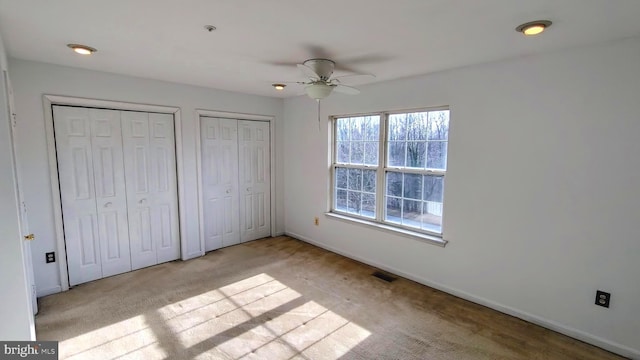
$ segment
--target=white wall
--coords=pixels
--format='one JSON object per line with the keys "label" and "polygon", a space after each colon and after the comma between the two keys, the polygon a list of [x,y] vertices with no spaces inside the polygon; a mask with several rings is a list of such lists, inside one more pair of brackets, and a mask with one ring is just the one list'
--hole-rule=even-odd
{"label": "white wall", "polygon": [[2,72],[7,70],[7,59],[1,36],[0,39],[0,168],[3,172],[0,176],[0,289],[0,339],[4,341],[17,340],[35,340],[34,322],[30,306],[26,274],[23,259],[22,235],[19,224],[18,206],[13,159],[12,154],[12,140],[10,134],[10,124],[8,108],[8,99],[5,89],[5,81]]}
{"label": "white wall", "polygon": [[[628,356],[640,358],[640,241],[639,233],[640,194],[640,38],[537,56],[469,67],[425,76],[362,87],[362,94],[352,97],[334,94],[322,102],[322,131],[318,130],[315,101],[302,97],[285,100],[285,232],[444,290],[565,333]],[[451,118],[449,153],[445,190],[444,232],[449,244],[443,248],[323,216],[319,227],[314,226],[313,219],[327,210],[328,186],[328,143],[327,116],[383,110],[406,109],[450,104]],[[596,288],[613,293],[609,310],[594,305]]]}
{"label": "white wall", "polygon": [[[275,134],[276,142],[282,138],[281,114],[283,101],[280,99],[240,94],[217,90],[137,78],[21,60],[11,59],[10,64],[18,118],[18,152],[26,201],[30,209],[29,218],[30,228],[38,238],[33,244],[33,257],[37,289],[40,296],[60,291],[61,283],[57,263],[45,264],[45,253],[56,250],[52,199],[43,109],[43,94],[48,94],[178,107],[181,108],[185,183],[185,197],[187,246],[189,254],[200,251],[198,213],[196,148],[196,109],[214,110],[275,116]],[[282,179],[283,163],[277,160],[274,168],[276,175],[275,213],[276,221],[275,233],[282,233],[284,228],[283,187]],[[276,146],[276,159],[282,159],[282,146]]]}

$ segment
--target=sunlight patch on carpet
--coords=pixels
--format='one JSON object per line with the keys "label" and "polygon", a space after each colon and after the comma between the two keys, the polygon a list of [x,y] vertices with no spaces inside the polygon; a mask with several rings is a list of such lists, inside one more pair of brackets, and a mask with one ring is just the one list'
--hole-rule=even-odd
{"label": "sunlight patch on carpet", "polygon": [[129,358],[146,359],[166,359],[169,353],[191,354],[194,359],[217,357],[240,359],[289,359],[300,355],[316,359],[339,359],[372,334],[368,331],[318,303],[305,298],[301,294],[274,278],[263,273],[222,287],[180,300],[157,309],[149,309],[143,314],[97,329],[62,342],[63,358],[76,359],[98,358],[103,359]]}
{"label": "sunlight patch on carpet", "polygon": [[[145,359],[162,359],[166,357],[166,353],[159,347],[158,340],[155,333],[148,325],[144,316],[140,315],[92,331],[64,341],[60,342],[61,357],[71,359],[113,359],[127,355],[131,356],[143,355]],[[110,354],[106,358],[105,354]]]}
{"label": "sunlight patch on carpet", "polygon": [[[260,275],[217,289],[214,303],[200,302],[201,306],[192,306],[184,313],[167,319],[167,323],[185,349],[200,352],[195,358],[207,358],[211,351],[220,352],[233,359],[258,359],[267,356],[271,359],[287,359],[299,354],[325,359],[338,359],[372,334],[368,331],[315,302],[303,299],[299,293],[265,274]],[[199,303],[191,299],[185,299],[190,304]],[[220,294],[226,297],[221,299]]]}

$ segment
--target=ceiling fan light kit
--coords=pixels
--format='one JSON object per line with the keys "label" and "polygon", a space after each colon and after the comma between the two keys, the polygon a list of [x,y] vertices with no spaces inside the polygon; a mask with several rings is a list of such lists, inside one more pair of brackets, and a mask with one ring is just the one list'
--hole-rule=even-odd
{"label": "ceiling fan light kit", "polygon": [[322,83],[317,83],[313,84],[305,85],[305,91],[308,96],[313,99],[318,100],[323,99],[330,95],[333,90],[334,86]]}

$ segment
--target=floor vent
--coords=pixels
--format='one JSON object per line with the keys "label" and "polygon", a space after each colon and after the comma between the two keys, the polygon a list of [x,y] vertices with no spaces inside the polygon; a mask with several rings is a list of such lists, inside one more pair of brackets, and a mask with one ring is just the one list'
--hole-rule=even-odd
{"label": "floor vent", "polygon": [[379,271],[376,271],[371,275],[382,280],[389,283],[394,281],[398,279],[397,278],[391,275],[383,273]]}

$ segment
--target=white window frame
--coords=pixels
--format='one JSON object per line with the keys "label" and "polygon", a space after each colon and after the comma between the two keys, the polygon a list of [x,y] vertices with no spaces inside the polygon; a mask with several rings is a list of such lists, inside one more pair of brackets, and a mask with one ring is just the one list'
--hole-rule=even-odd
{"label": "white window frame", "polygon": [[[391,115],[424,112],[450,110],[449,106],[434,107],[405,110],[363,113],[331,116],[331,143],[330,192],[329,211],[326,215],[339,219],[377,228],[383,230],[435,244],[443,247],[447,242],[444,238],[444,226],[440,233],[391,222],[385,220],[386,210],[385,204],[386,188],[386,173],[390,171],[408,174],[416,174],[446,178],[446,170],[432,169],[423,169],[392,166],[387,166],[387,157],[388,147],[387,134],[389,130],[389,119]],[[378,165],[360,165],[337,163],[337,131],[336,120],[364,116],[380,116],[378,146]],[[376,198],[375,219],[336,209],[336,201],[337,193],[335,179],[337,168],[376,170]],[[447,147],[449,141],[447,136]],[[444,209],[442,218],[444,219]]]}

